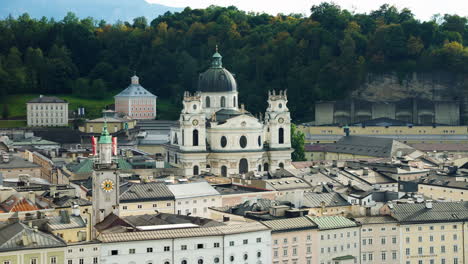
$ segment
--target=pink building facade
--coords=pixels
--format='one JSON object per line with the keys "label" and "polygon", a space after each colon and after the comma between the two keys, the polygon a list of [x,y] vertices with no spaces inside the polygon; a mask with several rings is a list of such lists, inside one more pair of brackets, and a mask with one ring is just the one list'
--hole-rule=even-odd
{"label": "pink building facade", "polygon": [[134,119],[155,119],[157,115],[156,107],[157,105],[157,97],[148,91],[139,84],[139,79],[137,76],[131,77],[131,84],[124,90],[113,98],[115,98],[115,112],[123,113]]}

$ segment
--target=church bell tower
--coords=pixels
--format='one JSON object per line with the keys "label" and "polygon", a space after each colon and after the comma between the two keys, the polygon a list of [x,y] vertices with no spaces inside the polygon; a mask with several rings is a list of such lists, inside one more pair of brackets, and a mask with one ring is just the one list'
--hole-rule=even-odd
{"label": "church bell tower", "polygon": [[107,129],[107,124],[105,123],[100,137],[97,143],[98,155],[94,159],[92,182],[93,221],[93,226],[101,221],[111,213],[118,214],[119,196],[119,186],[120,184],[119,179],[118,164],[113,158],[113,154],[116,154],[116,140],[109,133]]}

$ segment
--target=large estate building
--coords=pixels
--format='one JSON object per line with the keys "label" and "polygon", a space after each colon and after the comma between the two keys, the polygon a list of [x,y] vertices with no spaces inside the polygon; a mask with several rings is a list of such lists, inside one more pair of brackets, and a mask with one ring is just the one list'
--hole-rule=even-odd
{"label": "large estate building", "polygon": [[68,102],[59,98],[55,97],[44,96],[40,95],[40,96],[31,100],[27,102],[27,126],[68,126]]}
{"label": "large estate building", "polygon": [[268,106],[264,119],[255,117],[245,109],[242,104],[239,109],[237,84],[235,78],[229,71],[222,67],[222,57],[217,51],[213,56],[212,66],[198,77],[198,90],[195,94],[185,93],[183,100],[183,108],[178,122],[171,128],[170,143],[166,145],[167,161],[173,165],[184,169],[185,175],[197,175],[206,168],[215,174],[224,176],[251,171],[261,172],[291,165],[290,115],[287,105],[287,98],[286,91],[281,91],[277,95],[275,91],[268,93]]}
{"label": "large estate building", "polygon": [[135,74],[131,79],[131,84],[124,90],[115,96],[115,111],[118,112],[123,113],[134,119],[156,119],[156,105],[157,97],[148,91],[139,84],[139,79]]}

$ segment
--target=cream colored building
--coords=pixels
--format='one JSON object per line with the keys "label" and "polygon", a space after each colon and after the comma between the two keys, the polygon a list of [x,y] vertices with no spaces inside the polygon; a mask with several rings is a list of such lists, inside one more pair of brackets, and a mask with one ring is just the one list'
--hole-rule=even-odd
{"label": "cream colored building", "polygon": [[36,127],[53,126],[68,126],[68,102],[59,98],[55,97],[41,96],[37,97],[27,102],[27,125]]}
{"label": "cream colored building", "polygon": [[360,232],[360,238],[361,264],[373,263],[400,264],[400,230],[398,222],[393,218],[389,216],[374,216],[372,217],[368,217],[354,218],[361,225]]}
{"label": "cream colored building", "polygon": [[409,264],[443,263],[450,264],[456,264],[467,263],[466,257],[468,250],[466,243],[466,232],[468,216],[467,212],[468,202],[448,202],[434,203],[427,200],[425,203],[415,204],[391,204],[384,207],[382,211],[388,213],[398,221],[400,226],[400,236],[401,240],[400,249],[400,263]]}
{"label": "cream colored building", "polygon": [[418,183],[418,193],[422,194],[427,197],[429,197],[434,200],[457,201],[468,201],[468,177],[453,177],[435,176],[433,177],[429,176],[429,177],[420,179]]}
{"label": "cream colored building", "polygon": [[174,213],[175,209],[175,200],[174,196],[165,183],[140,183],[130,185],[120,196],[119,211],[119,215],[122,216],[137,215],[161,213]]}
{"label": "cream colored building", "polygon": [[309,264],[313,263],[317,263],[318,253],[313,251],[314,247],[313,246],[316,242],[318,230],[316,224],[307,217],[298,217],[296,218],[288,218],[277,220],[264,221],[261,223],[271,229],[272,253],[272,263],[276,264],[283,263]]}
{"label": "cream colored building", "polygon": [[[456,144],[468,142],[468,138],[467,134],[468,130],[468,126],[363,126],[350,126],[349,131],[351,135],[392,138],[408,144],[421,143],[452,143]],[[305,134],[305,139],[306,143],[334,143],[344,136],[343,126],[309,126],[299,125],[297,129]]]}

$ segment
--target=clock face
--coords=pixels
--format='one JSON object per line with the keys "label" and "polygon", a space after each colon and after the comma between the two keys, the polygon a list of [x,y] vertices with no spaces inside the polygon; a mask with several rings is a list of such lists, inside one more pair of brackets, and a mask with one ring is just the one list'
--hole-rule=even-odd
{"label": "clock face", "polygon": [[111,180],[108,179],[104,180],[101,184],[101,188],[106,192],[111,192],[114,188],[114,182]]}
{"label": "clock face", "polygon": [[278,121],[280,124],[284,123],[284,119],[283,118],[279,118]]}
{"label": "clock face", "polygon": [[196,119],[192,121],[192,124],[195,126],[199,125],[198,124],[198,119],[197,121]]}

